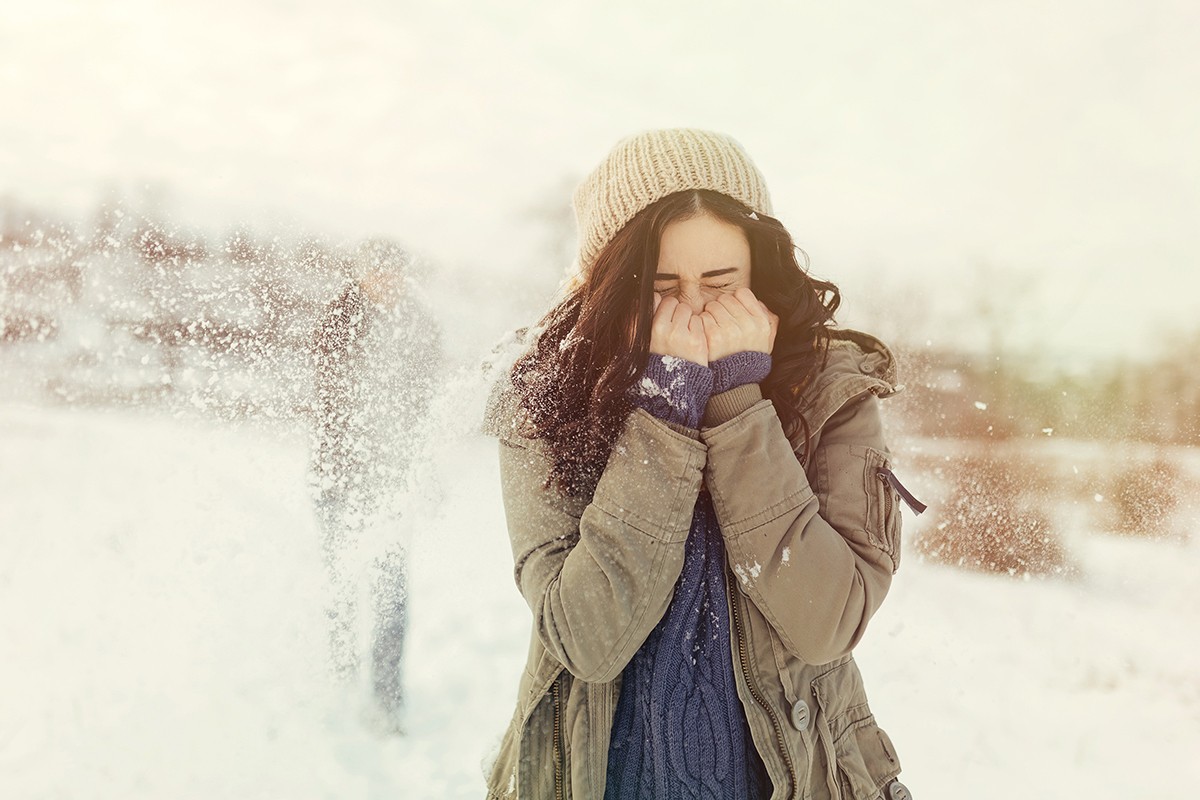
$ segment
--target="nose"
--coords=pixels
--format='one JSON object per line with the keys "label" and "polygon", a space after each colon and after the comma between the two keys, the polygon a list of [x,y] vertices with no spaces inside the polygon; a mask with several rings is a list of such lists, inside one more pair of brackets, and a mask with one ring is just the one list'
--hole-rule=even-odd
{"label": "nose", "polygon": [[703,312],[706,302],[698,290],[681,291],[678,297],[679,302],[689,307],[694,314],[699,314]]}

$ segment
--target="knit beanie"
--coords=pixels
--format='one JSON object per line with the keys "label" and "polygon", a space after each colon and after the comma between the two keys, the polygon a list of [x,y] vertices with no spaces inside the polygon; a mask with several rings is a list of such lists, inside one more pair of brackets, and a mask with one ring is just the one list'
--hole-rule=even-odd
{"label": "knit beanie", "polygon": [[689,190],[711,190],[734,198],[754,211],[770,216],[772,212],[769,195],[764,178],[740,144],[728,135],[697,129],[665,129],[644,132],[621,140],[574,192],[574,207],[579,237],[579,251],[576,263],[568,270],[568,286],[578,286],[594,265],[598,256],[627,223],[646,207],[671,194]]}

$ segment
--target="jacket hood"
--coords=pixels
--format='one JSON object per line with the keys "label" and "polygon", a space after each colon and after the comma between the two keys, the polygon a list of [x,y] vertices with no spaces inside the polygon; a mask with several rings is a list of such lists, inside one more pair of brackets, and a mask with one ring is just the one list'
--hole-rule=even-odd
{"label": "jacket hood", "polygon": [[835,358],[847,360],[852,372],[875,377],[887,384],[891,389],[883,397],[900,391],[904,388],[899,382],[897,361],[892,351],[879,339],[869,334],[852,329],[831,329],[830,353],[829,362],[834,364]]}
{"label": "jacket hood", "polygon": [[903,386],[898,383],[898,372],[896,360],[890,349],[874,336],[853,329],[835,329],[830,331],[831,338],[825,366],[800,397],[800,406],[808,425],[814,430],[821,429],[832,416],[849,403],[868,394],[886,398],[902,390]]}

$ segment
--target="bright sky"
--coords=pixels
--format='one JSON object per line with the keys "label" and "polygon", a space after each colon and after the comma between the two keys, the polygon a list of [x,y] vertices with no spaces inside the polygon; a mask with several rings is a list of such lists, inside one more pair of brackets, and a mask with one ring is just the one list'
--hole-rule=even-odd
{"label": "bright sky", "polygon": [[1158,332],[1195,329],[1199,315],[1200,125],[1200,6],[1184,0],[953,2],[760,3],[734,12],[717,2],[509,2],[498,4],[254,0],[182,4],[127,0],[92,3],[0,1],[0,191],[53,212],[80,214],[113,189],[163,208],[176,220],[221,231],[240,221],[351,237],[381,232],[496,283],[527,270],[555,272],[530,211],[569,202],[569,188],[620,136],[649,127],[687,125],[720,129],[740,138],[767,176],[778,213],[812,258],[813,270],[844,285],[848,322],[945,341],[978,334],[978,310],[986,302],[1014,345],[1039,344],[1059,360],[1147,350]]}

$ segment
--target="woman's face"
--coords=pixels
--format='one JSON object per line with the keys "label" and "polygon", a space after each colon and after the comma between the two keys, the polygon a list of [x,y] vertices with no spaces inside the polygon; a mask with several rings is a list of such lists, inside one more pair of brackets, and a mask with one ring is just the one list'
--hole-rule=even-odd
{"label": "woman's face", "polygon": [[654,290],[664,297],[673,296],[691,308],[694,313],[700,313],[706,304],[724,293],[750,286],[751,260],[749,244],[741,228],[705,213],[693,217],[671,221],[662,233]]}

